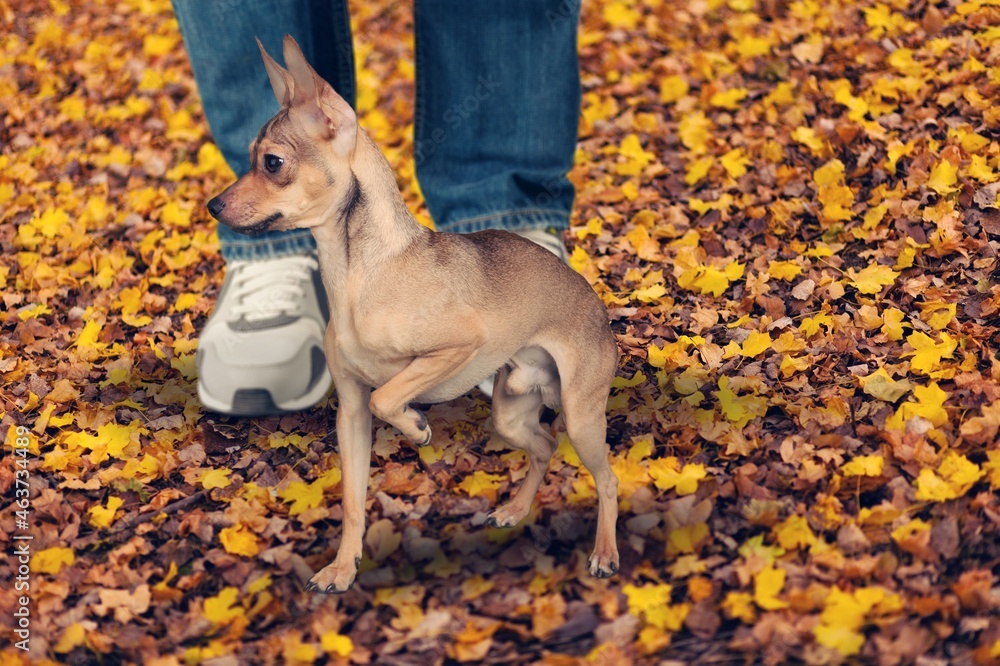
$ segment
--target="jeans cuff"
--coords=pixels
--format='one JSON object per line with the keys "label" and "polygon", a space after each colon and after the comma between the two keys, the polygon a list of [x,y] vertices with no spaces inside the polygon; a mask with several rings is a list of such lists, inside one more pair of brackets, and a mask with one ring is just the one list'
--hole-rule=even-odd
{"label": "jeans cuff", "polygon": [[437,224],[436,228],[441,231],[456,233],[470,233],[490,229],[502,229],[510,231],[537,228],[552,228],[563,230],[569,228],[569,213],[561,210],[551,209],[532,208],[497,212],[454,220],[446,224]]}
{"label": "jeans cuff", "polygon": [[312,234],[307,230],[297,230],[283,233],[280,239],[271,238],[263,239],[225,239],[220,244],[221,254],[226,262],[237,261],[250,261],[271,259],[288,256],[316,253],[316,246]]}

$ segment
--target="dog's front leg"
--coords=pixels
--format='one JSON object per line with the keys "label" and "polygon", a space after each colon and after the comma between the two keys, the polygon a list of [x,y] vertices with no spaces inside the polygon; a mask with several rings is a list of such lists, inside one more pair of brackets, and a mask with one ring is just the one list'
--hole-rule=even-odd
{"label": "dog's front leg", "polygon": [[419,446],[428,445],[431,439],[431,430],[424,414],[410,406],[410,402],[423,393],[456,375],[472,361],[482,343],[478,338],[464,344],[441,349],[415,359],[404,369],[372,393],[369,404],[372,412],[379,418],[394,426],[413,443]]}
{"label": "dog's front leg", "polygon": [[336,421],[342,476],[343,510],[342,538],[339,550],[333,562],[314,575],[305,589],[325,593],[342,593],[347,591],[353,583],[362,557],[363,539],[365,527],[366,503],[371,456],[372,415],[368,405],[370,390],[352,377],[333,375],[339,402]]}

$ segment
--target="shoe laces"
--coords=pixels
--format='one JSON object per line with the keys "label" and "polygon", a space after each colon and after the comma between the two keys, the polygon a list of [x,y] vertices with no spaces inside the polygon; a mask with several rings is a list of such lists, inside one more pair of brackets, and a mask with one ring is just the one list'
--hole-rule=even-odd
{"label": "shoe laces", "polygon": [[318,263],[315,257],[304,255],[297,255],[261,261],[233,262],[230,267],[235,273],[231,288],[236,304],[230,311],[234,319],[244,318],[249,321],[265,320],[284,314],[295,316],[302,313],[306,287],[312,285],[312,272],[318,269]]}

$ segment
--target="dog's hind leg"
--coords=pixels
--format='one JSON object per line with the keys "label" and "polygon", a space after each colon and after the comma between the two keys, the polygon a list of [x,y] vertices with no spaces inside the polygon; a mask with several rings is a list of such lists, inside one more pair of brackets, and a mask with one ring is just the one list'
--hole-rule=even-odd
{"label": "dog's hind leg", "polygon": [[517,393],[521,386],[509,387],[511,371],[506,365],[497,372],[493,394],[493,423],[498,434],[513,447],[527,452],[529,459],[529,469],[514,497],[505,504],[496,508],[488,517],[486,523],[494,527],[511,527],[519,523],[529,512],[534,498],[548,468],[551,456],[556,447],[555,440],[540,423],[540,410],[543,403],[543,393],[537,389]]}
{"label": "dog's hind leg", "polygon": [[619,556],[616,541],[616,525],[618,513],[618,480],[609,463],[608,457],[606,405],[617,360],[617,350],[612,351],[610,346],[607,354],[594,353],[585,360],[564,348],[554,347],[550,350],[558,366],[562,389],[562,401],[568,436],[582,463],[593,476],[598,499],[598,517],[595,547],[588,564],[588,571],[595,577],[605,578],[614,575],[619,570]]}

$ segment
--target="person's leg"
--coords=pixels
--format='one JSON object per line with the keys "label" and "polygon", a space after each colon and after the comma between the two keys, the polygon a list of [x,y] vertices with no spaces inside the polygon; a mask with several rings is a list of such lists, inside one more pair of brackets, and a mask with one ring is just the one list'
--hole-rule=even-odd
{"label": "person's leg", "polygon": [[[252,416],[309,408],[323,398],[331,385],[322,347],[327,316],[327,301],[319,275],[313,238],[308,230],[273,232],[249,239],[219,224],[220,246],[227,263],[226,278],[211,318],[200,333],[198,352],[198,393],[203,405],[214,412]],[[263,124],[279,109],[254,38],[258,36],[270,54],[281,60],[282,38],[287,32],[297,40],[310,62],[352,105],[354,98],[354,67],[346,0],[172,0],[214,140],[235,173],[242,176],[249,168],[248,147]]]}
{"label": "person's leg", "polygon": [[[560,233],[568,227],[575,191],[566,175],[572,167],[576,144],[581,93],[576,39],[580,8],[579,0],[415,0],[416,100],[414,154],[417,175],[430,213],[438,230],[466,233],[492,228],[511,230],[569,260]],[[491,397],[494,380],[490,376],[478,388]]]}
{"label": "person's leg", "polygon": [[[243,175],[249,168],[248,148],[260,128],[278,109],[255,39],[259,37],[265,48],[281,63],[282,39],[287,32],[295,38],[316,70],[353,106],[355,95],[354,63],[346,0],[173,0],[173,5],[192,66],[207,119],[215,142],[237,176]],[[311,252],[316,248],[309,230],[269,232],[250,239],[219,224],[218,231],[222,254],[227,261],[260,259]]]}
{"label": "person's leg", "polygon": [[419,182],[438,230],[468,232],[489,228],[517,230],[567,227],[575,192],[566,175],[572,166],[576,143],[580,102],[580,85],[576,44],[579,4],[576,0],[416,0],[415,11],[417,99],[415,123],[415,160]]}

